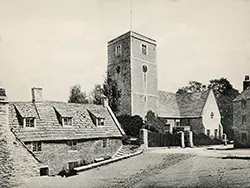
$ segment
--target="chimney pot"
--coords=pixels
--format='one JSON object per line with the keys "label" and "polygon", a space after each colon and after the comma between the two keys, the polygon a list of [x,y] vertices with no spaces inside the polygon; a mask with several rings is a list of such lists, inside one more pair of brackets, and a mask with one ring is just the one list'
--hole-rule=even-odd
{"label": "chimney pot", "polygon": [[245,79],[243,83],[243,91],[250,87],[250,80],[249,75],[245,75]]}
{"label": "chimney pot", "polygon": [[43,100],[43,95],[42,97],[43,93],[43,89],[41,88],[39,88],[33,87],[31,91],[32,91],[32,102],[42,102]]}

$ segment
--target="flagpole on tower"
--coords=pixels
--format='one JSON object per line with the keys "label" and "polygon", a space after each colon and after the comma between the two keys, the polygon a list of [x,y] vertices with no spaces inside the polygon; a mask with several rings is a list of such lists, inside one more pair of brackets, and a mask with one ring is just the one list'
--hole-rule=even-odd
{"label": "flagpole on tower", "polygon": [[130,14],[130,31],[132,31],[132,12],[133,14],[132,9],[132,0],[129,0]]}

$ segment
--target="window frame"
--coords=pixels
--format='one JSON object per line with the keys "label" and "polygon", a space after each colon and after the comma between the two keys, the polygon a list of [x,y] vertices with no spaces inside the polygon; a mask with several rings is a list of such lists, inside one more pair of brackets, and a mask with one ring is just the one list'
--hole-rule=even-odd
{"label": "window frame", "polygon": [[[66,127],[72,127],[73,125],[73,118],[71,117],[62,117],[62,125]],[[70,121],[70,125],[69,123]],[[66,123],[65,124],[65,122],[66,122]]]}
{"label": "window frame", "polygon": [[69,140],[65,143],[69,146],[69,150],[72,151],[77,151],[78,149],[78,141],[76,140]]}
{"label": "window frame", "polygon": [[116,46],[115,49],[115,56],[118,57],[122,55],[122,45],[120,44]]}
{"label": "window frame", "polygon": [[34,117],[24,117],[23,120],[23,127],[26,128],[35,128],[36,126],[36,118]]}
{"label": "window frame", "polygon": [[96,118],[96,125],[99,126],[105,126],[105,118]]}
{"label": "window frame", "polygon": [[206,134],[209,138],[211,133],[210,129],[208,129],[206,130]]}
{"label": "window frame", "polygon": [[146,55],[148,55],[148,45],[144,43],[142,43],[141,46],[141,54]]}
{"label": "window frame", "polygon": [[42,142],[40,141],[33,141],[35,142],[31,142],[31,146],[32,152],[41,152],[42,150]]}
{"label": "window frame", "polygon": [[111,144],[111,140],[108,138],[104,138],[102,143],[102,147],[105,148],[110,148]]}
{"label": "window frame", "polygon": [[247,117],[244,113],[242,116],[242,124],[243,124],[247,121]]}

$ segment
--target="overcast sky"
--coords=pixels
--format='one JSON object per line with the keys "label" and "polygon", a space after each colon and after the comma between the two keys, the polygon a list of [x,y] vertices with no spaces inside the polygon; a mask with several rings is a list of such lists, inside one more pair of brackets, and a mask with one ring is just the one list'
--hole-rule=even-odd
{"label": "overcast sky", "polygon": [[[130,30],[129,17],[129,0],[22,0],[0,0],[0,85],[6,89],[10,100],[31,100],[31,86],[44,87],[44,99],[66,101],[69,94],[69,89],[72,85],[80,84],[83,90],[88,92],[92,90],[95,84],[101,84],[106,74],[107,60],[107,42],[112,39]],[[233,84],[236,89],[242,90],[242,84],[245,74],[250,74],[250,1],[246,0],[133,0],[133,23],[132,30],[157,40],[158,86],[160,90],[175,92],[179,87],[184,86],[192,79],[207,84],[210,79],[225,77]]]}

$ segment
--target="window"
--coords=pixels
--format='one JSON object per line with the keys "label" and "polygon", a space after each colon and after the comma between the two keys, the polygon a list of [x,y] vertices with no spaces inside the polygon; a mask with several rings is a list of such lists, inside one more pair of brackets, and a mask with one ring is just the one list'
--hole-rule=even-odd
{"label": "window", "polygon": [[144,100],[146,103],[147,101],[147,97],[145,95]]}
{"label": "window", "polygon": [[180,119],[176,120],[176,126],[180,126],[180,120],[178,120]]}
{"label": "window", "polygon": [[31,128],[35,127],[35,118],[31,117],[27,117],[29,118],[24,118],[24,124],[23,122],[24,126],[24,127],[28,127]]}
{"label": "window", "polygon": [[75,140],[69,140],[71,141],[67,141],[67,144],[70,148],[70,150],[77,150],[78,149],[77,146],[77,141]]}
{"label": "window", "polygon": [[34,152],[38,152],[42,150],[42,143],[40,142],[32,142],[32,151]]}
{"label": "window", "polygon": [[43,167],[45,168],[40,168],[40,176],[45,176],[49,175],[49,168],[47,167]]}
{"label": "window", "polygon": [[119,45],[115,47],[115,56],[120,56],[122,53],[122,47],[123,46]]}
{"label": "window", "polygon": [[241,141],[242,143],[246,143],[247,141],[247,133],[246,132],[242,132],[241,135]]}
{"label": "window", "polygon": [[111,147],[110,146],[110,139],[103,139],[103,148]]}
{"label": "window", "polygon": [[215,113],[211,112],[210,117],[212,120],[214,118],[214,114]]}
{"label": "window", "polygon": [[145,55],[147,55],[147,45],[146,44],[142,44],[141,47],[141,53]]}
{"label": "window", "polygon": [[214,131],[214,136],[217,140],[218,135],[216,134],[218,134],[218,130],[216,128]]}
{"label": "window", "polygon": [[145,65],[143,65],[142,68],[143,75],[143,79],[144,87],[146,87],[147,83],[147,75],[148,67]]}
{"label": "window", "polygon": [[119,74],[121,70],[120,66],[117,66],[116,70],[117,74]]}
{"label": "window", "polygon": [[242,115],[242,123],[243,125],[246,121],[246,115]]}
{"label": "window", "polygon": [[104,118],[97,118],[97,126],[104,126]]}
{"label": "window", "polygon": [[244,109],[246,108],[246,103],[248,102],[244,99],[242,99],[241,102],[241,108]]}
{"label": "window", "polygon": [[63,116],[62,121],[63,126],[72,126],[73,124],[72,118],[70,117],[64,117]]}
{"label": "window", "polygon": [[210,137],[210,129],[207,129],[207,136]]}

